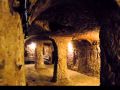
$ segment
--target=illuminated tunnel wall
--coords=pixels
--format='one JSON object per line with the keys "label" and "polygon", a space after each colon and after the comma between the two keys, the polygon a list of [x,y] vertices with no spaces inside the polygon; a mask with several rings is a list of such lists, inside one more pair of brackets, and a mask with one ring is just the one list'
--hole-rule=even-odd
{"label": "illuminated tunnel wall", "polygon": [[85,40],[82,40],[78,41],[72,41],[72,43],[70,44],[68,44],[68,61],[67,65],[68,63],[68,68],[76,71],[82,73],[92,76],[95,76],[99,77],[100,75],[100,54],[99,43],[95,41],[94,40],[91,44],[89,41]]}

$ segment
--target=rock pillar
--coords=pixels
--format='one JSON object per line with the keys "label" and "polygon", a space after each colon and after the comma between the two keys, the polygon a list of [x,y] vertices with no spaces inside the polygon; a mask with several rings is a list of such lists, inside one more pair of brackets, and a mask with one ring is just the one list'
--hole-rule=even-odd
{"label": "rock pillar", "polygon": [[9,0],[1,0],[0,3],[0,85],[4,86],[25,86],[26,84],[25,77],[24,60],[24,36],[22,28],[21,20],[19,14],[15,12],[12,15],[10,12]]}
{"label": "rock pillar", "polygon": [[41,68],[45,68],[43,56],[43,42],[39,42],[38,41],[36,50],[37,56],[36,65],[34,66],[38,69]]}
{"label": "rock pillar", "polygon": [[106,86],[112,86],[110,85],[120,86],[120,25],[119,21],[120,19],[120,15],[119,11],[115,11],[117,10],[113,11],[112,11],[107,14],[109,16],[106,16],[105,20],[102,21],[103,24],[101,24],[100,38],[100,42],[101,56],[101,73],[100,77],[101,81],[101,85]]}
{"label": "rock pillar", "polygon": [[59,37],[54,37],[54,39],[58,48],[58,58],[57,71],[57,81],[59,82],[63,82],[64,83],[69,81],[69,77],[67,67],[67,46],[70,41],[70,38],[65,37],[61,37],[57,36]]}

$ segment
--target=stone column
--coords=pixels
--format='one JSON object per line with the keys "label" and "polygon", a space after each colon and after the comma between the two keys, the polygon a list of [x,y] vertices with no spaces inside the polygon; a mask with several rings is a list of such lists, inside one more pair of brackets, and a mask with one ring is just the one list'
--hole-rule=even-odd
{"label": "stone column", "polygon": [[24,86],[26,85],[25,76],[24,59],[24,36],[22,28],[21,20],[19,14],[14,12],[14,14],[12,15],[9,10],[11,9],[9,9],[9,5],[8,1],[10,0],[4,0],[0,1],[0,8],[1,6],[0,11],[1,9],[0,14],[0,85],[5,86],[3,85],[8,86]]}
{"label": "stone column", "polygon": [[108,18],[103,18],[105,19],[101,22],[104,24],[101,25],[100,36],[100,45],[101,53],[100,51],[101,57],[101,74],[100,76],[101,86],[120,86],[120,22],[119,24],[120,19],[120,15],[119,11],[115,10],[117,11],[112,11],[107,14],[104,14],[108,16],[103,16]]}
{"label": "stone column", "polygon": [[1,0],[0,3],[0,11],[5,12],[10,12],[9,4],[9,0]]}
{"label": "stone column", "polygon": [[70,41],[70,38],[65,37],[61,37],[57,36],[59,37],[53,37],[57,45],[58,49],[58,58],[57,71],[57,82],[61,82],[64,83],[69,82],[69,76],[67,68],[67,46]]}
{"label": "stone column", "polygon": [[37,56],[36,64],[35,65],[36,69],[43,68],[45,68],[43,57],[43,42],[39,42],[38,41],[36,50]]}

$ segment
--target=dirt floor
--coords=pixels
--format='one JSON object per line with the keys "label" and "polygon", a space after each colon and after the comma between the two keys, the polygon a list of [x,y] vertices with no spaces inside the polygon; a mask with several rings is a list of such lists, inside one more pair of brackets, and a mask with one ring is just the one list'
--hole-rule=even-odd
{"label": "dirt floor", "polygon": [[35,70],[34,65],[35,64],[30,64],[26,65],[26,72],[27,86],[99,86],[100,84],[100,79],[96,77],[93,77],[82,74],[75,71],[69,70],[68,71],[68,72],[70,76],[70,82],[68,83],[63,83],[65,84],[61,83],[56,83],[50,82],[51,79],[53,75],[53,66],[51,65],[46,65],[46,67],[38,70]]}

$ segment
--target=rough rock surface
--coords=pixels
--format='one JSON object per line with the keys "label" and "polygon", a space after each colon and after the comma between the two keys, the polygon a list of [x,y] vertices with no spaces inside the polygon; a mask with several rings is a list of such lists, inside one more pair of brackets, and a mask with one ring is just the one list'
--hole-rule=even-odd
{"label": "rough rock surface", "polygon": [[89,75],[98,76],[100,75],[100,56],[99,45],[94,45],[88,44],[84,42],[81,41],[79,45],[80,47],[79,48],[80,52],[79,53],[79,63],[78,70],[81,72],[83,72]]}
{"label": "rough rock surface", "polygon": [[35,64],[36,69],[42,68],[46,67],[44,66],[43,53],[43,42],[37,42],[37,48],[36,49],[37,57],[36,66]]}
{"label": "rough rock surface", "polygon": [[[80,41],[75,40],[74,42],[73,40],[73,46],[74,50],[72,58],[68,58],[68,63],[67,61],[68,65],[68,68],[76,71],[79,72],[92,76],[95,76],[100,77],[100,48],[98,43],[97,43],[98,41],[95,42],[95,41],[90,42],[86,40],[82,39],[84,40],[81,39]],[[69,55],[68,57],[70,57]]]}
{"label": "rough rock surface", "polygon": [[13,14],[10,13],[10,9],[9,5],[8,0],[0,0],[0,85],[16,86],[17,85],[24,86],[26,84],[25,79],[24,62],[24,37],[22,29],[21,22],[19,14],[14,12]]}
{"label": "rough rock surface", "polygon": [[104,23],[106,24],[103,24],[101,30],[100,35],[101,41],[100,39],[101,45],[101,60],[102,58],[101,65],[102,63],[101,70],[101,85],[116,85],[120,86],[120,69],[119,71],[120,67],[120,22],[119,24],[120,18],[120,13],[117,11],[112,11],[114,12],[110,12],[109,15],[108,17],[107,15],[108,18],[104,20]]}
{"label": "rough rock surface", "polygon": [[69,42],[70,42],[72,38],[70,37],[66,38],[68,37],[53,36],[55,37],[53,37],[57,45],[58,49],[58,62],[57,67],[58,65],[57,72],[57,77],[58,83],[59,81],[64,83],[66,82],[69,82],[69,76],[67,70],[67,46]]}

